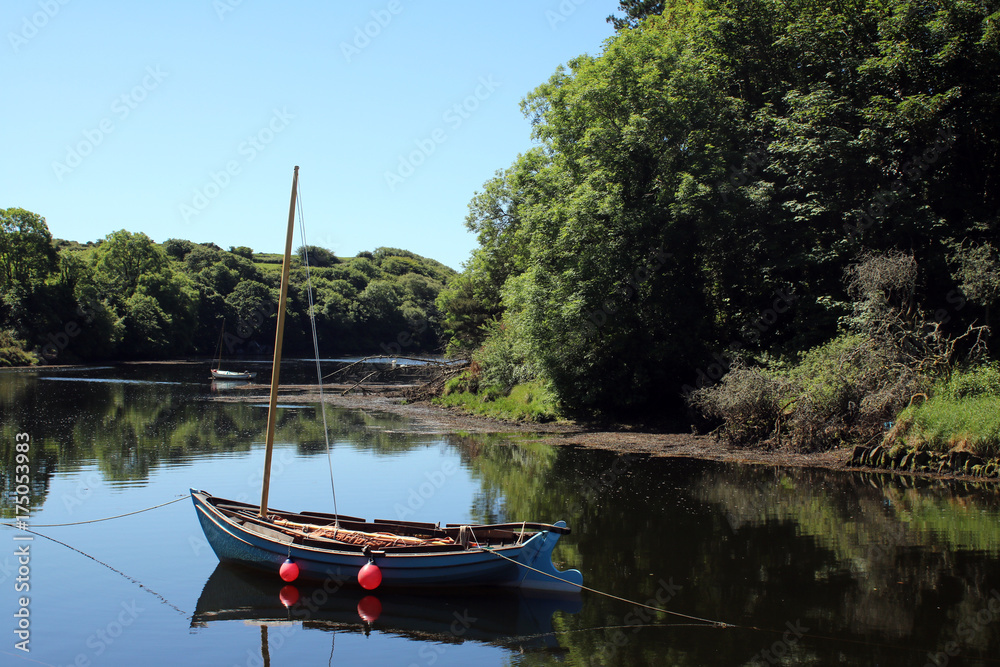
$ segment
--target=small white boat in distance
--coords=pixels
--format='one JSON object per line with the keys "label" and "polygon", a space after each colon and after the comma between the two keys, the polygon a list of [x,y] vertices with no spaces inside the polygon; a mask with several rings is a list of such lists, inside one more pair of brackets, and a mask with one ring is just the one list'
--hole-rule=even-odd
{"label": "small white boat in distance", "polygon": [[244,380],[249,381],[255,377],[256,373],[244,371],[243,372],[223,370],[215,369],[211,369],[212,380],[227,380],[231,381],[240,380]]}

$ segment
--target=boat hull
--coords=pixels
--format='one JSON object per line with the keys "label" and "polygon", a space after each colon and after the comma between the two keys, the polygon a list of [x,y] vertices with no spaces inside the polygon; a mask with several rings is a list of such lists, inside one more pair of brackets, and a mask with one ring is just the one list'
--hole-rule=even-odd
{"label": "boat hull", "polygon": [[[358,571],[371,560],[380,568],[382,575],[381,587],[390,588],[455,586],[499,586],[548,591],[577,591],[582,584],[582,575],[578,570],[557,571],[552,563],[551,556],[560,534],[550,531],[538,532],[522,544],[491,549],[472,548],[464,549],[457,545],[450,551],[391,553],[375,551],[371,557],[355,551],[297,543],[286,534],[239,523],[214,506],[208,493],[191,490],[192,499],[207,540],[221,562],[240,564],[276,574],[288,557],[298,565],[300,577],[306,580],[342,585],[357,585]],[[566,524],[559,522],[554,526],[563,528]]]}
{"label": "boat hull", "polygon": [[212,379],[219,380],[243,380],[248,381],[252,379],[256,376],[256,373],[250,372],[224,371],[212,369],[211,371]]}

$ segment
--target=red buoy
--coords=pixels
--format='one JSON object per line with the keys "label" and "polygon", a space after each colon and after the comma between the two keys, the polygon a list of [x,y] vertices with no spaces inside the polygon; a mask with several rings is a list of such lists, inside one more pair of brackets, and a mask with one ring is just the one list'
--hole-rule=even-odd
{"label": "red buoy", "polygon": [[287,582],[295,581],[299,575],[299,566],[289,558],[279,567],[279,574],[282,579]]}
{"label": "red buoy", "polygon": [[378,619],[382,611],[382,606],[380,600],[376,597],[372,595],[367,595],[358,602],[357,611],[362,620],[368,623],[372,623]]}
{"label": "red buoy", "polygon": [[290,607],[294,605],[298,602],[300,595],[298,589],[294,586],[289,584],[283,587],[279,592],[279,599],[285,607]]}
{"label": "red buoy", "polygon": [[379,567],[371,561],[361,568],[358,574],[358,580],[361,586],[367,590],[374,590],[379,586],[382,580],[382,575]]}

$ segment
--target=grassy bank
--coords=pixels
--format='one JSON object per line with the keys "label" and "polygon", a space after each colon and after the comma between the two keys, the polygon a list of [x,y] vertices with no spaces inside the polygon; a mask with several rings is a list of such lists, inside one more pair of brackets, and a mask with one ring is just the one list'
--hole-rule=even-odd
{"label": "grassy bank", "polygon": [[900,413],[885,444],[901,444],[910,448],[941,452],[957,449],[987,459],[1000,457],[1000,365],[992,364],[953,373],[950,378],[937,382],[928,397],[919,397]]}
{"label": "grassy bank", "polygon": [[472,414],[498,419],[515,421],[547,422],[559,419],[559,412],[552,394],[538,380],[514,386],[507,395],[495,389],[482,389],[477,392],[468,391],[462,382],[450,382],[441,397],[434,399],[434,403],[448,407],[458,407]]}

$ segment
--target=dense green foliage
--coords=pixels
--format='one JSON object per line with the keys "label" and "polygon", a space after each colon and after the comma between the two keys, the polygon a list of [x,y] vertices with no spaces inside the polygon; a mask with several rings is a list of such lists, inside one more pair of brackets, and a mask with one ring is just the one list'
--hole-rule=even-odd
{"label": "dense green foliage", "polygon": [[[121,230],[88,245],[52,239],[43,217],[20,209],[0,210],[0,251],[5,263],[0,279],[0,366],[116,359],[144,359],[215,354],[223,331],[223,355],[264,353],[272,348],[281,257],[255,255],[251,249],[241,246],[225,251],[215,245],[170,238],[160,246],[143,234]],[[375,353],[389,355],[437,351],[442,336],[436,298],[456,272],[439,263],[404,250],[384,247],[355,258],[340,259],[324,248],[301,248],[311,262],[308,275],[300,258],[293,258],[285,346],[291,353],[312,353],[307,282],[311,278],[320,349],[323,354]]]}
{"label": "dense green foliage", "polygon": [[464,272],[440,298],[453,350],[474,351],[483,375],[507,387],[533,376],[550,385],[565,410],[650,414],[679,407],[681,394],[717,382],[737,359],[792,358],[839,335],[852,308],[844,271],[871,253],[906,252],[920,270],[911,301],[943,335],[961,334],[974,319],[981,323],[997,300],[997,254],[991,247],[1000,214],[1000,15],[996,1],[928,0],[672,0],[665,2],[622,2],[625,15],[601,56],[575,58],[521,103],[538,144],[489,181],[471,202],[467,224],[480,241]]}
{"label": "dense green foliage", "polygon": [[436,404],[454,407],[459,407],[468,412],[498,419],[535,422],[547,422],[558,418],[559,410],[550,391],[540,380],[517,385],[501,395],[496,389],[497,385],[493,385],[493,391],[489,390],[474,392],[469,390],[465,378],[457,378],[447,384],[442,396],[435,399]]}

